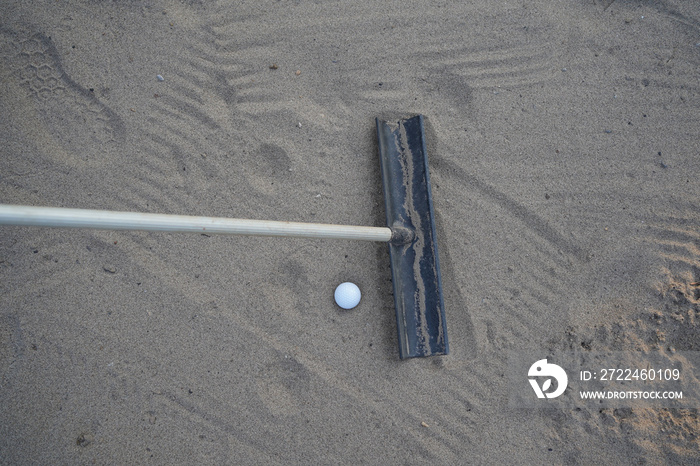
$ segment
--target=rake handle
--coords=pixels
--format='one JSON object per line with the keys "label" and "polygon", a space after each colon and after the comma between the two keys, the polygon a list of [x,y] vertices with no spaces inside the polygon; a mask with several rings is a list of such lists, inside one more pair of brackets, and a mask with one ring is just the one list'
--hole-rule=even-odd
{"label": "rake handle", "polygon": [[387,242],[392,239],[392,229],[385,227],[370,227],[275,221],[175,215],[79,209],[6,205],[0,205],[0,225],[103,229],[108,230],[133,230],[236,235],[271,236],[357,240]]}

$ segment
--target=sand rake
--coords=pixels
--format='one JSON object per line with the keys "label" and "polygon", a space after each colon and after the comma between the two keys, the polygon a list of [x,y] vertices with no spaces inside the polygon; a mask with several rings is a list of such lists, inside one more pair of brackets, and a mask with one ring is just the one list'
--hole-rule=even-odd
{"label": "sand rake", "polygon": [[376,119],[387,227],[370,227],[206,217],[10,205],[0,205],[0,224],[26,226],[203,233],[210,234],[328,238],[387,242],[389,246],[400,358],[406,358],[445,355],[449,352],[437,248],[436,235],[422,115],[391,122]]}

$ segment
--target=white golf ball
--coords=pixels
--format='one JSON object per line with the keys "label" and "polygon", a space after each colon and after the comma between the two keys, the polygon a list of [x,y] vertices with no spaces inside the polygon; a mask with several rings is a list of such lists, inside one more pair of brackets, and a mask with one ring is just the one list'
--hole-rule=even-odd
{"label": "white golf ball", "polygon": [[361,298],[361,293],[359,287],[353,283],[348,282],[344,282],[337,287],[334,295],[336,303],[343,309],[351,309],[357,306]]}

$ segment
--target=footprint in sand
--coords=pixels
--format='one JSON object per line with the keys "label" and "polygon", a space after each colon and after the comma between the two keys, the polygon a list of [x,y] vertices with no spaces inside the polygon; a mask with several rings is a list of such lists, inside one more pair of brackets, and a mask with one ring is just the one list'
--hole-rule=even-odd
{"label": "footprint in sand", "polygon": [[21,93],[29,99],[42,128],[69,153],[82,158],[89,155],[90,148],[102,149],[106,144],[123,142],[124,137],[124,124],[116,113],[98,99],[93,89],[87,89],[74,81],[64,72],[61,62],[61,58],[51,38],[38,32],[14,31],[0,28],[0,69],[4,80],[8,80],[14,89],[22,89]]}
{"label": "footprint in sand", "polygon": [[307,368],[291,356],[278,354],[274,362],[267,364],[256,378],[257,395],[272,415],[297,415],[309,404],[308,395],[311,376]]}

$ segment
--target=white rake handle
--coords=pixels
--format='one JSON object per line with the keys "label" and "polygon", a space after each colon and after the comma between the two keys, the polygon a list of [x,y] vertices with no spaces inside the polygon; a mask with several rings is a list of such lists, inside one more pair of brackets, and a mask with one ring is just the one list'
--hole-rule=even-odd
{"label": "white rake handle", "polygon": [[183,232],[215,234],[295,237],[357,240],[387,242],[391,240],[392,230],[386,227],[370,227],[291,222],[190,216],[78,209],[6,205],[0,205],[0,225],[103,229],[110,230],[127,230]]}

